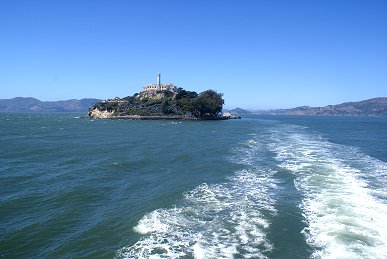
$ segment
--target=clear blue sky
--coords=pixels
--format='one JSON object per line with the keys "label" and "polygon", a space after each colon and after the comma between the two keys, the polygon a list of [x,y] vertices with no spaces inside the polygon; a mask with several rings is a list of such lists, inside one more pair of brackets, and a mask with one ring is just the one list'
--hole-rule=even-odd
{"label": "clear blue sky", "polygon": [[202,91],[210,88],[224,93],[227,108],[241,107],[248,108],[286,108],[303,105],[320,106],[387,95],[387,1],[369,0],[316,0],[302,1],[250,0],[177,1],[93,0],[0,0],[0,99],[22,96],[30,96],[47,101],[89,97],[105,99],[118,96],[123,97],[139,92],[145,84],[156,82],[156,76],[159,71],[163,83],[172,83],[189,90]]}

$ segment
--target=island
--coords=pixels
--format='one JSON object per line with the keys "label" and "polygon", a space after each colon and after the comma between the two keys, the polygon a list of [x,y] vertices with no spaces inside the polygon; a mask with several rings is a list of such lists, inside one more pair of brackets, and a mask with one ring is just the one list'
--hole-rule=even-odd
{"label": "island", "polygon": [[156,84],[146,85],[140,93],[136,93],[132,96],[121,98],[108,99],[97,103],[89,109],[88,116],[95,119],[122,119],[145,120],[173,119],[184,120],[223,120],[233,118],[232,116],[224,116],[221,114],[224,103],[223,94],[219,93],[214,90],[207,90],[198,94],[194,91],[188,91],[176,86],[172,84],[161,84],[160,73],[158,73]]}

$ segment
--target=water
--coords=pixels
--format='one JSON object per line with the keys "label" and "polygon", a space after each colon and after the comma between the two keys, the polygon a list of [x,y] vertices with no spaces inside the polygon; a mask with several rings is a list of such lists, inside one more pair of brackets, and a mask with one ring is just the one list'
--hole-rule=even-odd
{"label": "water", "polygon": [[240,120],[218,121],[126,121],[90,120],[79,114],[35,114],[0,114],[0,258],[71,258],[75,257],[104,258],[387,258],[387,118],[369,117],[306,117],[252,116]]}

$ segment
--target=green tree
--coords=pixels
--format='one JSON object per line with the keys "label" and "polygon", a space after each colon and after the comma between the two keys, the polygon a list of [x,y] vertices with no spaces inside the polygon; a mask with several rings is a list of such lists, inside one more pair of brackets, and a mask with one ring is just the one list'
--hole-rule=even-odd
{"label": "green tree", "polygon": [[199,95],[196,92],[183,90],[182,88],[179,88],[175,98],[177,105],[181,107],[182,111],[187,112],[193,112],[194,110],[194,102],[195,98]]}
{"label": "green tree", "polygon": [[224,102],[224,99],[222,98],[223,94],[221,93],[217,93],[216,91],[212,90],[206,90],[198,95],[195,99],[194,104],[194,114],[201,116],[217,116],[222,110]]}
{"label": "green tree", "polygon": [[172,114],[174,113],[173,108],[172,100],[171,102],[169,99],[165,99],[162,103],[161,108],[162,113],[167,115]]}

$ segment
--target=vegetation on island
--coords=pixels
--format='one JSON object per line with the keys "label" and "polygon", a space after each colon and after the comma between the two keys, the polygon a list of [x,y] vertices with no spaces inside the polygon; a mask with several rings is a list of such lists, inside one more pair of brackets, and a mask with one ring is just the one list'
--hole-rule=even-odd
{"label": "vegetation on island", "polygon": [[212,90],[207,90],[198,94],[193,91],[188,91],[178,87],[175,91],[158,91],[137,93],[132,96],[121,98],[110,99],[96,103],[89,111],[89,116],[94,117],[98,117],[96,112],[105,112],[109,113],[111,117],[120,117],[137,115],[138,116],[182,116],[202,119],[218,117],[222,110],[224,103],[223,94]]}

